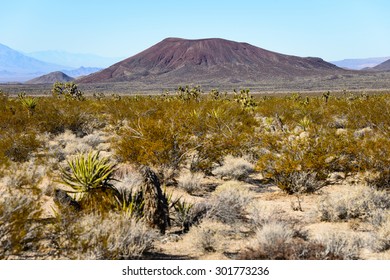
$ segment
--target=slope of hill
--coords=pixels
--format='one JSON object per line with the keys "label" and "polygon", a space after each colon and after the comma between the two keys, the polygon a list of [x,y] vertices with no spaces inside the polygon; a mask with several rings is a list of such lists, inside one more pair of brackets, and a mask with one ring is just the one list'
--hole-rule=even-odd
{"label": "slope of hill", "polygon": [[370,69],[370,70],[381,71],[390,71],[390,59],[382,63]]}
{"label": "slope of hill", "polygon": [[377,58],[372,58],[352,59],[346,59],[338,61],[330,61],[337,66],[342,68],[355,70],[359,70],[370,67],[374,67],[389,59],[390,59],[390,57],[375,57]]}
{"label": "slope of hill", "polygon": [[71,77],[62,72],[58,71],[54,72],[52,72],[48,74],[35,78],[24,83],[27,84],[51,84],[57,82],[67,82],[72,81],[75,79]]}
{"label": "slope of hill", "polygon": [[254,82],[259,80],[279,78],[293,78],[299,76],[308,76],[346,71],[330,63],[326,62],[320,58],[309,57],[305,58],[281,54],[266,50],[246,43],[242,43],[221,39],[211,39],[189,40],[177,38],[168,38],[142,52],[115,64],[106,69],[78,80],[82,83],[97,83],[135,81],[147,84],[166,84],[197,83],[207,82],[215,84],[249,82]]}

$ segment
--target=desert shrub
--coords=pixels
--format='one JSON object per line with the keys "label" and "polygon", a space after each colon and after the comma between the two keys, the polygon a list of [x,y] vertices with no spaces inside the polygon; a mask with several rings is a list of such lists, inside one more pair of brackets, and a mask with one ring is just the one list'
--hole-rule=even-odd
{"label": "desert shrub", "polygon": [[0,178],[0,185],[2,184],[4,186],[11,189],[29,188],[32,186],[36,188],[39,184],[47,174],[48,168],[45,166],[40,164],[33,160],[22,163],[13,163],[9,164],[5,170]]}
{"label": "desert shrub", "polygon": [[142,165],[151,165],[161,169],[171,168],[176,170],[185,158],[185,155],[189,148],[189,136],[188,128],[184,127],[182,122],[185,122],[185,117],[181,120],[174,116],[181,109],[173,109],[173,112],[168,111],[163,108],[157,107],[155,109],[144,112],[140,112],[138,117],[134,116],[126,122],[129,124],[121,130],[119,139],[113,139],[113,146],[116,150],[117,154],[122,161],[127,161]]}
{"label": "desert shrub", "polygon": [[281,221],[269,221],[256,230],[254,239],[249,247],[238,255],[238,259],[261,259],[284,260],[298,260],[321,259],[341,259],[345,256],[332,252],[328,252],[325,245],[319,242],[308,240],[305,234],[296,229],[288,223]]}
{"label": "desert shrub", "polygon": [[0,136],[0,162],[6,163],[8,160],[16,162],[23,162],[28,161],[37,150],[41,147],[41,143],[38,139],[36,133],[29,131],[23,133],[19,133],[14,131],[8,131]]}
{"label": "desert shrub", "polygon": [[249,204],[252,199],[251,194],[247,190],[243,189],[239,182],[230,181],[223,184],[216,189],[210,202],[209,208],[206,216],[211,219],[214,219],[221,222],[229,224],[233,224],[245,218],[246,210]]}
{"label": "desert shrub", "polygon": [[182,172],[177,179],[178,184],[178,188],[179,187],[183,189],[190,194],[191,194],[200,190],[202,185],[202,181],[204,177],[202,173],[198,172],[193,173],[191,172]]}
{"label": "desert shrub", "polygon": [[272,222],[277,223],[286,223],[287,221],[291,221],[291,217],[281,208],[277,206],[267,206],[256,203],[252,203],[251,207],[249,210],[249,217],[254,228],[261,228],[266,224],[268,224]]}
{"label": "desert shrub", "polygon": [[358,171],[362,169],[361,159],[361,150],[356,140],[349,134],[345,136],[336,134],[326,130],[324,127],[313,127],[308,131],[300,133],[298,136],[292,133],[271,135],[267,134],[261,137],[263,147],[267,152],[260,155],[256,167],[257,170],[263,173],[265,177],[272,179],[277,183],[278,187],[290,194],[294,193],[298,184],[299,184],[298,190],[305,192],[313,192],[320,188],[330,173],[339,171],[348,172]]}
{"label": "desert shrub", "polygon": [[155,233],[143,225],[142,222],[127,218],[126,216],[114,213],[106,215],[92,214],[80,216],[75,219],[71,217],[65,217],[62,214],[57,217],[58,223],[56,224],[51,237],[56,246],[53,254],[58,258],[83,259],[107,259],[111,260],[126,259],[138,259],[146,252],[152,248],[155,237]]}
{"label": "desert shrub", "polygon": [[214,163],[220,163],[226,154],[241,156],[249,151],[254,145],[254,127],[256,123],[252,115],[244,111],[238,106],[229,104],[222,101],[202,100],[198,102],[192,100],[185,102],[174,99],[167,103],[157,99],[142,99],[142,105],[137,101],[126,101],[127,105],[134,108],[134,112],[117,112],[113,119],[115,127],[119,125],[118,137],[113,139],[112,145],[120,160],[145,165],[149,165],[162,170],[179,170],[182,165],[189,164],[192,172],[201,171],[210,173]]}
{"label": "desert shrub", "polygon": [[368,186],[373,187],[377,189],[385,189],[389,190],[390,188],[390,168],[387,170],[378,171],[372,176],[366,177],[365,180],[367,182]]}
{"label": "desert shrub", "polygon": [[37,250],[37,241],[42,233],[42,231],[38,223],[37,223],[42,211],[39,203],[40,193],[34,188],[35,192],[19,189],[4,188],[0,193],[0,259],[14,258],[16,257],[27,258],[26,252]]}
{"label": "desert shrub", "polygon": [[367,220],[378,210],[385,210],[390,208],[389,196],[386,192],[380,191],[364,186],[356,187],[352,190],[348,192],[340,194],[326,196],[318,202],[317,211],[320,220],[327,221],[336,221],[354,219],[359,218],[357,219]]}
{"label": "desert shrub", "polygon": [[208,219],[204,219],[201,223],[191,228],[189,232],[185,236],[190,240],[195,250],[199,251],[203,253],[207,253],[219,251],[224,248],[224,241],[231,230],[229,226],[220,222],[213,220]]}
{"label": "desert shrub", "polygon": [[224,156],[223,165],[216,168],[212,171],[213,174],[217,176],[222,178],[225,177],[229,179],[237,179],[235,180],[245,179],[248,175],[254,171],[254,165],[252,164],[247,160],[243,158],[237,158],[230,155],[229,155],[225,157]]}
{"label": "desert shrub", "polygon": [[363,154],[360,157],[361,164],[364,168],[363,169],[370,172],[375,176],[369,176],[364,179],[368,185],[375,188],[384,190],[389,189],[390,185],[390,140],[385,136],[380,137],[376,136],[361,142],[360,148]]}
{"label": "desert shrub", "polygon": [[388,211],[384,212],[382,220],[375,228],[375,238],[374,249],[378,251],[384,251],[390,249],[390,212]]}
{"label": "desert shrub", "polygon": [[323,234],[317,237],[317,242],[321,243],[325,248],[324,252],[325,256],[328,255],[339,256],[343,259],[349,259],[351,260],[359,258],[359,253],[360,249],[363,245],[361,238],[358,237],[352,234],[338,233],[333,232],[331,233]]}
{"label": "desert shrub", "polygon": [[[323,146],[319,146],[314,138],[299,138],[289,141],[289,139],[280,142],[276,142],[274,147],[270,147],[272,151],[262,156],[257,164],[257,169],[265,174],[266,177],[272,178],[280,189],[290,194],[301,191],[302,192],[313,192],[320,188],[322,184],[320,181],[325,179],[327,173],[325,164],[326,156],[326,152]],[[276,140],[271,138],[271,142]]]}
{"label": "desert shrub", "polygon": [[290,173],[286,172],[279,172],[274,175],[274,180],[280,189],[290,194],[297,193],[312,193],[318,190],[324,186],[324,182],[320,181],[317,176],[316,172],[311,173],[303,171],[295,171]]}

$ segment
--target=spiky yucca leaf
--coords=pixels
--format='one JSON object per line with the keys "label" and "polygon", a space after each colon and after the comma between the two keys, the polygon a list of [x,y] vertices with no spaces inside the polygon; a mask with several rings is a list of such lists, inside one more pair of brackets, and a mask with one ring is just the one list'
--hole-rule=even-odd
{"label": "spiky yucca leaf", "polygon": [[81,154],[71,161],[68,161],[69,170],[62,169],[61,176],[62,179],[65,184],[71,187],[78,192],[87,192],[93,189],[104,187],[112,188],[113,187],[110,183],[110,181],[114,180],[112,176],[115,170],[116,170],[115,165],[110,163],[108,158],[99,158],[99,152],[96,153],[90,152],[86,154]]}
{"label": "spiky yucca leaf", "polygon": [[118,205],[117,209],[125,214],[126,216],[138,219],[141,219],[144,215],[144,205],[145,203],[142,190],[136,191],[134,194],[132,190],[122,189],[118,191],[117,199]]}

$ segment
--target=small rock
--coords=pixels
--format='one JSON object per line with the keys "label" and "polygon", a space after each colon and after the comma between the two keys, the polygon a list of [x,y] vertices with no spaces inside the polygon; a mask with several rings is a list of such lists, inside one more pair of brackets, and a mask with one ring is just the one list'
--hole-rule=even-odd
{"label": "small rock", "polygon": [[334,183],[338,181],[343,180],[347,177],[346,176],[344,172],[334,172],[330,174],[329,173],[328,180],[329,182],[333,182]]}

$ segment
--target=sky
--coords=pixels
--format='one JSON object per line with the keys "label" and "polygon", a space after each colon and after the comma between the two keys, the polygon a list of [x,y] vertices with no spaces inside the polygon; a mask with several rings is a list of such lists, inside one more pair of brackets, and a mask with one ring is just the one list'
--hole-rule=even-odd
{"label": "sky", "polygon": [[291,55],[320,57],[328,61],[340,60],[347,58],[362,58],[390,56],[390,1],[386,0],[267,0],[222,0],[195,0],[191,1],[161,0],[46,0],[13,0],[0,2],[0,43],[20,51],[29,52],[48,50],[58,50],[76,53],[87,53],[110,57],[129,57],[157,43],[167,37],[177,37],[190,39],[211,38],[222,38],[251,44],[269,50]]}

